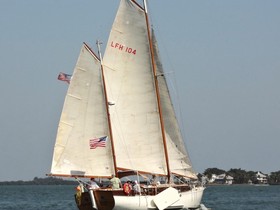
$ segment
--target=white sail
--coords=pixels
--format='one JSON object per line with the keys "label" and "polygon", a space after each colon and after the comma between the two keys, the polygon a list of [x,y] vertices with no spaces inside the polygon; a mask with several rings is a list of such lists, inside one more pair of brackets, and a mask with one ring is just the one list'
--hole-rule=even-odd
{"label": "white sail", "polygon": [[86,45],[83,45],[69,86],[59,124],[52,162],[51,174],[65,176],[90,176],[109,177],[113,172],[114,174],[110,138],[107,138],[105,147],[98,147],[94,149],[90,149],[90,140],[106,136],[109,136],[108,121],[106,111],[106,103],[104,98],[103,87],[100,68],[100,62],[97,58]]}
{"label": "white sail", "polygon": [[160,100],[162,109],[162,113],[165,127],[164,125],[167,144],[168,153],[171,171],[173,173],[195,179],[197,178],[192,168],[190,160],[184,143],[179,125],[176,116],[170,95],[167,84],[166,77],[160,58],[158,46],[156,38],[153,29],[152,31],[152,35],[153,49],[156,66],[158,85],[159,83]]}
{"label": "white sail", "polygon": [[148,35],[144,10],[130,0],[121,0],[120,4],[109,38],[104,57],[104,69],[108,96],[108,100],[115,101],[115,105],[110,107],[110,111],[117,166],[118,168],[129,169],[150,173],[163,174],[167,174],[166,164],[159,118],[152,66]]}
{"label": "white sail", "polygon": [[[173,175],[193,178],[197,178],[192,168],[175,114],[159,54],[157,43],[154,34],[150,38],[150,30],[148,24],[148,16],[143,7],[133,0],[120,0],[120,4],[109,36],[102,62],[93,53],[86,44],[83,45],[67,92],[57,134],[51,170],[51,175],[60,176],[100,177],[105,178],[115,174],[120,177],[132,175],[131,171],[150,174],[156,174],[160,179],[167,176],[168,183],[162,184],[140,185],[140,192],[129,192],[108,187],[85,191],[78,191],[75,198],[79,209],[97,209],[134,210],[159,209],[177,209],[182,208],[195,209],[199,207],[203,193],[204,187],[200,186],[193,187],[185,182],[179,184],[172,179]],[[99,141],[101,138],[107,141]],[[96,146],[96,142],[101,144]]]}

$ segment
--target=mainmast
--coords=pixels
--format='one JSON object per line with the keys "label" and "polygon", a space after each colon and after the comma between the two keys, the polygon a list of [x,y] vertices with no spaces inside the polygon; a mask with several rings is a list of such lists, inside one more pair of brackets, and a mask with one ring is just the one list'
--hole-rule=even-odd
{"label": "mainmast", "polygon": [[152,66],[154,77],[155,87],[156,91],[157,103],[159,111],[160,123],[161,127],[162,137],[166,162],[167,169],[168,183],[170,183],[171,179],[171,173],[170,169],[168,153],[166,139],[164,126],[164,122],[162,114],[162,110],[160,100],[159,88],[156,71],[156,66],[154,58],[154,54],[153,45],[151,37],[150,27],[148,15],[147,4],[146,0],[143,0],[147,28],[149,44],[151,56]]}
{"label": "mainmast", "polygon": [[118,175],[117,171],[116,158],[114,146],[113,136],[112,132],[111,119],[110,121],[109,104],[107,95],[106,86],[106,85],[104,77],[103,63],[100,47],[101,43],[102,44],[98,39],[96,43],[97,44],[99,57],[100,61],[101,73],[102,77],[103,87],[104,94],[106,105],[106,111],[108,120],[109,132],[110,136],[111,144],[113,159],[115,175],[117,176]]}

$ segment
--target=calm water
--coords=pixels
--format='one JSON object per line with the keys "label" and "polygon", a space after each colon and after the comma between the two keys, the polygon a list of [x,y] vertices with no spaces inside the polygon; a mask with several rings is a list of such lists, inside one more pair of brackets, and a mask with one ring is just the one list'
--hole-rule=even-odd
{"label": "calm water", "polygon": [[203,202],[208,208],[212,208],[212,210],[280,210],[280,186],[257,186],[244,185],[240,186],[214,186],[208,187],[205,191],[204,195]]}
{"label": "calm water", "polygon": [[[0,186],[0,210],[77,210],[74,200],[73,194],[75,191],[75,186]],[[206,188],[203,200],[204,205],[213,210],[280,210],[280,186],[214,186]]]}

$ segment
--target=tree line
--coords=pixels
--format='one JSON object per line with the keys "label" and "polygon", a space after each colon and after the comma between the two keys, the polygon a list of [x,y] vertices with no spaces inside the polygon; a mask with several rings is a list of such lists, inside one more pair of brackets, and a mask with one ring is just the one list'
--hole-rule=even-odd
{"label": "tree line", "polygon": [[36,177],[31,181],[24,181],[20,180],[16,181],[8,181],[0,182],[0,185],[74,185],[78,183],[75,181],[65,180],[61,178],[52,177],[40,178]]}
{"label": "tree line", "polygon": [[[221,174],[225,174],[230,176],[234,179],[233,183],[236,184],[246,184],[250,181],[249,180],[253,183],[257,183],[256,171],[247,171],[242,169],[232,168],[228,171],[222,170],[224,169],[214,168],[207,168],[204,172],[203,174],[198,174],[199,179],[201,180],[201,178],[206,176],[209,180],[210,178],[211,180],[212,174],[220,175]],[[35,178],[31,181],[21,181],[23,180],[15,181],[6,181],[0,182],[0,185],[76,185],[77,183],[76,181],[61,179],[63,178],[49,177],[43,178],[33,177]],[[272,185],[276,184],[280,184],[280,170],[279,170],[266,175],[268,179],[268,183]]]}
{"label": "tree line", "polygon": [[[226,171],[222,169],[216,168],[209,168],[205,170],[203,174],[199,174],[199,178],[205,176],[209,179],[211,179],[213,173],[217,175],[224,174],[231,176],[234,180],[233,181],[234,184],[246,184],[250,181],[255,184],[257,183],[257,176],[256,178],[257,171],[247,171],[240,168],[239,169],[235,168],[231,168],[230,170]],[[279,171],[273,172],[272,172],[269,174],[264,174],[266,175],[268,179],[268,183],[273,185],[274,184],[280,184],[280,169]]]}

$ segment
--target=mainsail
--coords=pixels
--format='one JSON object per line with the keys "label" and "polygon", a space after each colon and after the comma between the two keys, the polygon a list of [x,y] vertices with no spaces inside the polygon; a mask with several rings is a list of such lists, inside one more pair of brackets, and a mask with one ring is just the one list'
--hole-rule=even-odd
{"label": "mainsail", "polygon": [[[84,44],[81,49],[80,53],[68,90],[65,100],[58,129],[51,170],[51,175],[64,176],[93,176],[108,177],[115,172],[114,171],[111,148],[111,144],[109,136],[108,121],[106,110],[106,106],[100,68],[100,61],[90,49]],[[105,147],[98,147],[95,149],[90,149],[90,140],[102,137],[108,136]]]}
{"label": "mainsail", "polygon": [[108,99],[114,101],[115,105],[110,108],[110,112],[116,157],[117,167],[121,169],[129,169],[143,172],[167,175],[167,171],[161,133],[159,117],[154,82],[154,77],[152,69],[151,56],[149,46],[149,42],[144,10],[131,1],[126,0],[122,0],[111,31],[103,60],[105,77],[107,87]]}

